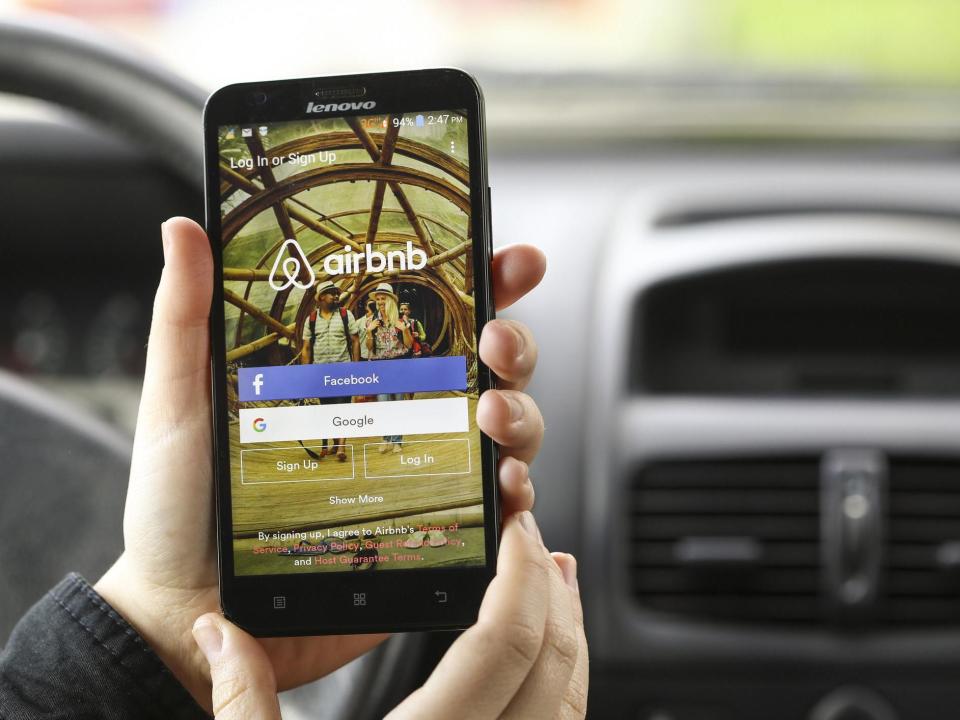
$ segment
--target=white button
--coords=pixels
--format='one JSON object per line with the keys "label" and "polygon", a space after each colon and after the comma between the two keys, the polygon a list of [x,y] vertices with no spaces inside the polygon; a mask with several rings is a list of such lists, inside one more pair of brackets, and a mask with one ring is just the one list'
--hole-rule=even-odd
{"label": "white button", "polygon": [[392,443],[365,443],[363,449],[364,471],[366,479],[404,477],[416,477],[470,474],[472,466],[470,448],[470,442],[468,438],[420,440],[404,440],[400,453],[379,454],[384,446],[392,446]]}
{"label": "white button", "polygon": [[369,437],[391,435],[407,435],[468,432],[469,427],[467,397],[406,400],[329,405],[316,405],[243,409],[239,410],[240,443],[254,443],[316,439]]}

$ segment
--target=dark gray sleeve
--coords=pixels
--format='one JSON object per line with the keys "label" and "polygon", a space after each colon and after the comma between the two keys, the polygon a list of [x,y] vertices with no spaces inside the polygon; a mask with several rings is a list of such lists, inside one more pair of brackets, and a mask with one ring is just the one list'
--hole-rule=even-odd
{"label": "dark gray sleeve", "polygon": [[94,718],[112,720],[139,718],[209,720],[209,716],[195,701],[143,639],[81,576],[71,573],[32,607],[17,624],[0,656],[0,720],[32,720],[36,718]]}

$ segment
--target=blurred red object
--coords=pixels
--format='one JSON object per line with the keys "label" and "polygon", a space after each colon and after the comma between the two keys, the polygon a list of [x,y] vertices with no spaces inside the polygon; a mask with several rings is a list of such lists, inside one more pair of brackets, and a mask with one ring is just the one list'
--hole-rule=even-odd
{"label": "blurred red object", "polygon": [[20,4],[27,9],[44,11],[80,17],[85,17],[97,15],[150,15],[159,14],[165,10],[170,3],[170,0],[20,0]]}

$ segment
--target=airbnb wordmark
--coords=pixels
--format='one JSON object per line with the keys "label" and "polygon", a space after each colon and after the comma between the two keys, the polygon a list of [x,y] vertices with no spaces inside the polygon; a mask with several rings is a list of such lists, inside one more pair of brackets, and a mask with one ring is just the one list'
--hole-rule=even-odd
{"label": "airbnb wordmark", "polygon": [[361,271],[361,262],[365,262],[365,272],[370,273],[399,270],[418,270],[424,268],[427,263],[427,255],[423,250],[414,247],[412,242],[408,241],[405,250],[395,250],[384,253],[373,249],[368,243],[365,247],[365,252],[350,252],[350,246],[344,246],[344,253],[329,256],[324,260],[323,269],[329,275],[339,275],[349,273],[356,273]]}

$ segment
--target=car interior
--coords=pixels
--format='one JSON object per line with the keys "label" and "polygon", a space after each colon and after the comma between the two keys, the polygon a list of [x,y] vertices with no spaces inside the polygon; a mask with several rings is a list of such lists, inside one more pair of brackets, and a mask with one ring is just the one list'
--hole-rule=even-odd
{"label": "car interior", "polygon": [[[502,314],[530,325],[540,349],[531,392],[546,420],[545,444],[532,468],[538,521],[548,546],[578,557],[591,664],[588,717],[651,720],[945,720],[960,703],[960,404],[960,165],[960,94],[907,84],[868,84],[843,76],[769,79],[719,71],[677,76],[584,71],[561,74],[475,69],[488,103],[494,245],[534,243],[548,256],[547,276],[535,292]],[[122,548],[122,511],[153,296],[162,264],[158,225],[172,214],[203,218],[200,117],[209,88],[111,43],[109,35],[72,23],[0,18],[0,93],[43,112],[0,118],[0,299],[0,442],[4,468],[0,509],[0,637],[3,641],[24,611],[69,570],[96,580]],[[280,696],[285,718],[379,718],[426,679],[453,635],[403,634],[329,677]]]}

